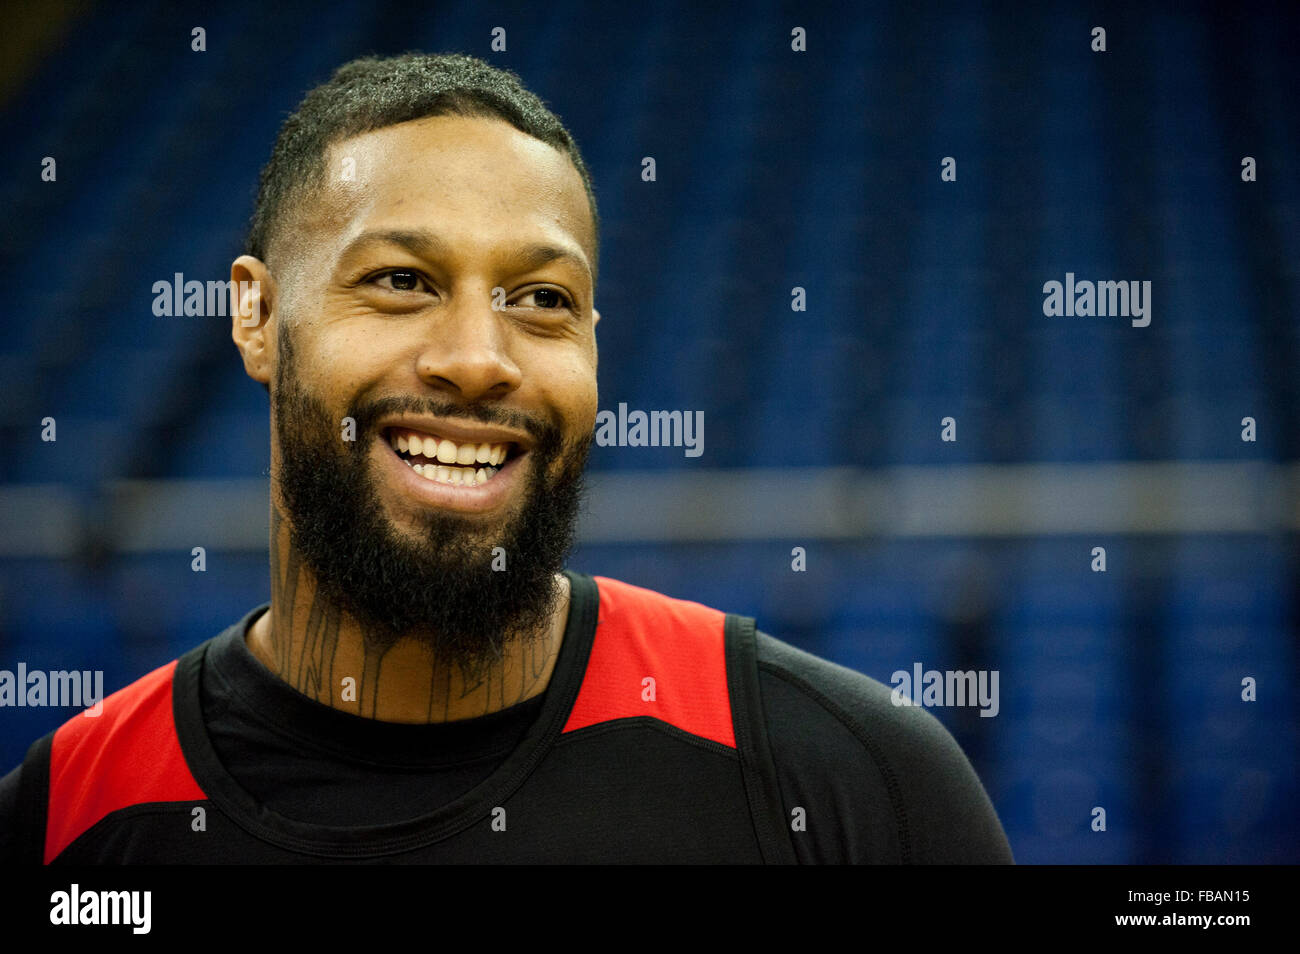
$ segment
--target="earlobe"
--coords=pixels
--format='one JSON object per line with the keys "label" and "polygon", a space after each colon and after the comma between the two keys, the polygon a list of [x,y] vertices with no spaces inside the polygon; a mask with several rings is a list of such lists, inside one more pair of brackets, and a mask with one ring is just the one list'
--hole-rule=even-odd
{"label": "earlobe", "polygon": [[274,284],[268,268],[259,259],[243,254],[232,263],[230,293],[231,298],[232,338],[241,354],[247,374],[256,381],[266,384],[271,380],[272,360],[269,336],[274,300]]}

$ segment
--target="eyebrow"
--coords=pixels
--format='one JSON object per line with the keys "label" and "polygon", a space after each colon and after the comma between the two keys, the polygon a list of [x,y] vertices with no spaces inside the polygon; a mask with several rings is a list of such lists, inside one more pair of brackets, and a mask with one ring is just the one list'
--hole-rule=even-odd
{"label": "eyebrow", "polygon": [[[447,243],[435,233],[426,229],[382,229],[363,232],[347,244],[339,257],[345,257],[362,245],[381,243],[397,245],[418,256],[426,258],[445,257],[450,249]],[[591,277],[590,265],[584,256],[562,247],[542,244],[519,247],[511,250],[511,256],[529,268],[536,268],[554,261],[562,261],[574,264]]]}

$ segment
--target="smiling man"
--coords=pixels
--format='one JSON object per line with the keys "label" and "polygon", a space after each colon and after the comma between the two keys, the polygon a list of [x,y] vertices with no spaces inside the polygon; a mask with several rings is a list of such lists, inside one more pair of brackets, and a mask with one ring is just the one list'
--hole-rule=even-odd
{"label": "smiling man", "polygon": [[310,94],[283,127],[262,181],[247,250],[231,267],[239,294],[232,332],[248,375],[268,388],[271,410],[271,601],[178,659],[106,699],[98,718],[75,718],[33,745],[23,765],[0,782],[0,856],[44,863],[201,862],[1008,862],[1011,850],[984,789],[952,737],[924,710],[893,705],[889,688],[757,632],[754,620],[566,568],[597,411],[597,214],[589,175],[570,134],[517,77],[466,56],[410,56],[352,61]]}

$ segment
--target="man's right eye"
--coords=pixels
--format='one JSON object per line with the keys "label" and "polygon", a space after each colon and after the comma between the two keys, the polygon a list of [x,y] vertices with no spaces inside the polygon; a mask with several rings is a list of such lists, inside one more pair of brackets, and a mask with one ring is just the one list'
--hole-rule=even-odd
{"label": "man's right eye", "polygon": [[421,276],[416,272],[408,270],[393,270],[372,277],[371,281],[379,283],[382,287],[397,291],[417,291],[423,283]]}

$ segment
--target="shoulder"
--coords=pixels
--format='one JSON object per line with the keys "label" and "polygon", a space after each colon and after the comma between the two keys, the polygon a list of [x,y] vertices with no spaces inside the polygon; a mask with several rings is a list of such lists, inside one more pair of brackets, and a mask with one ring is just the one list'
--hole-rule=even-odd
{"label": "shoulder", "polygon": [[567,732],[614,719],[645,715],[645,701],[654,700],[654,717],[690,734],[734,748],[734,730],[726,691],[725,612],[603,576],[592,577],[598,591],[595,628],[581,687],[565,727]]}
{"label": "shoulder", "polygon": [[168,755],[178,752],[171,713],[173,660],[72,717],[31,746],[23,762],[0,781],[0,857],[24,861],[34,852],[42,854],[47,862],[96,821],[112,811],[139,801],[148,801],[157,791],[158,772],[175,763]]}
{"label": "shoulder", "polygon": [[593,576],[599,593],[599,622],[603,625],[616,625],[632,630],[638,635],[666,631],[691,637],[706,635],[716,630],[720,636],[725,616],[724,612],[693,601],[672,597],[656,591],[604,576]]}
{"label": "shoulder", "polygon": [[177,736],[173,711],[173,678],[178,662],[173,660],[105,698],[100,705],[68,720],[53,733],[49,757],[48,808],[45,855],[48,862],[98,821],[119,810],[146,803],[203,798],[203,794],[190,773]]}
{"label": "shoulder", "polygon": [[51,756],[52,780],[58,770],[76,768],[87,759],[118,758],[133,750],[146,752],[171,730],[172,679],[176,664],[173,660],[106,697],[98,704],[67,720],[54,732]]}
{"label": "shoulder", "polygon": [[795,832],[796,850],[803,834],[807,854],[826,860],[865,860],[934,863],[1004,863],[1013,859],[998,817],[973,767],[949,731],[925,708],[894,705],[891,689],[879,681],[796,648],[760,631],[756,648],[763,708],[783,798],[789,806],[806,806],[806,832]]}
{"label": "shoulder", "polygon": [[[764,632],[757,632],[755,647],[760,703],[785,815],[791,822],[796,857],[807,862],[1010,863],[1013,856],[994,807],[966,755],[944,725],[924,708],[894,705],[892,689],[869,677],[796,648]],[[605,577],[594,577],[599,590],[598,629],[591,657],[602,677],[593,683],[609,687],[654,674],[659,685],[676,689],[658,696],[681,707],[668,718],[689,731],[734,746],[731,712],[721,686],[726,686],[726,612]],[[586,684],[579,706],[596,692]],[[612,702],[601,700],[600,709],[613,712]]]}

